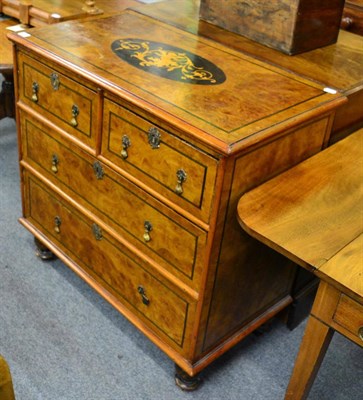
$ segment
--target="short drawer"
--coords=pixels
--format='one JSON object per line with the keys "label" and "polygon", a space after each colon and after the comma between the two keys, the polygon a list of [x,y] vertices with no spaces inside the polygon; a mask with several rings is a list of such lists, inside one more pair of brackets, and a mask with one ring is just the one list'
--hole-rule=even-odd
{"label": "short drawer", "polygon": [[91,148],[95,148],[96,144],[96,129],[98,125],[98,118],[99,102],[97,92],[86,87],[57,71],[45,65],[22,53],[19,53],[19,67],[22,71],[19,75],[19,96],[20,100],[61,128]]}
{"label": "short drawer", "polygon": [[102,155],[120,168],[130,173],[153,189],[158,191],[162,195],[204,221],[208,223],[213,198],[218,161],[205,153],[181,140],[176,136],[160,128],[128,109],[105,98],[104,107],[103,139]]}
{"label": "short drawer", "polygon": [[109,168],[87,153],[80,150],[75,146],[66,145],[60,141],[61,137],[24,113],[22,120],[23,150],[24,161],[37,170],[48,179],[53,181],[85,207],[101,218],[128,241],[139,248],[149,257],[156,261],[164,268],[195,289],[199,286],[203,266],[206,243],[206,232],[178,214]]}
{"label": "short drawer", "polygon": [[357,302],[346,295],[345,294],[341,294],[337,307],[333,316],[333,321],[339,325],[346,329],[354,335],[357,339],[360,338],[360,344],[363,345],[363,305]]}
{"label": "short drawer", "polygon": [[191,333],[189,321],[194,312],[194,303],[187,300],[172,286],[164,280],[150,272],[144,262],[124,248],[111,236],[91,220],[74,209],[45,185],[30,174],[25,172],[26,199],[25,204],[25,218],[87,273],[104,289],[119,300],[122,304],[146,324],[150,329],[180,348],[184,347],[186,335]]}

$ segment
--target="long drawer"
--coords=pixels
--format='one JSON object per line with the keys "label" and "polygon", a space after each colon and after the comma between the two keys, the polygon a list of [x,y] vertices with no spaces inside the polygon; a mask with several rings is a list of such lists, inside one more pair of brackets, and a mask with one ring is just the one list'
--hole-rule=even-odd
{"label": "long drawer", "polygon": [[181,293],[158,276],[151,273],[143,261],[131,254],[89,218],[74,209],[43,183],[25,171],[24,180],[26,185],[25,202],[25,218],[95,280],[129,309],[153,331],[174,347],[183,348],[186,335],[190,335],[191,323],[195,310],[195,303],[183,297]]}
{"label": "long drawer", "polygon": [[163,196],[208,223],[212,205],[218,161],[202,151],[181,140],[167,131],[157,126],[148,120],[139,116],[125,107],[106,98],[104,102],[103,137],[102,155],[120,168],[126,171],[159,192]]}
{"label": "long drawer", "polygon": [[23,112],[22,114],[23,156],[26,163],[36,169],[43,175],[54,182],[65,192],[71,195],[78,202],[101,218],[130,242],[139,248],[151,258],[194,289],[198,290],[203,266],[206,241],[206,232],[161,203],[133,184],[101,163],[94,157],[74,146],[63,143],[61,136]]}
{"label": "long drawer", "polygon": [[97,141],[97,133],[96,131],[98,124],[99,102],[96,90],[82,85],[69,77],[54,69],[45,65],[22,53],[19,53],[19,67],[22,72],[19,76],[19,99],[37,112],[41,114],[67,132],[72,136],[91,148],[95,149]]}

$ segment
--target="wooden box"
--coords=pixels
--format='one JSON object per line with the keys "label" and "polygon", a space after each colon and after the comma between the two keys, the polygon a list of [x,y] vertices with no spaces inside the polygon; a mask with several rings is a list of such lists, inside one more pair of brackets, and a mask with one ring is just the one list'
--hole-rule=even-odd
{"label": "wooden box", "polygon": [[275,1],[267,0],[247,0],[242,2],[237,0],[201,0],[200,9],[200,18],[215,25],[247,37],[258,42],[288,54],[295,54],[331,44],[336,42],[339,30],[344,4],[344,0],[279,0]]}
{"label": "wooden box", "polygon": [[16,79],[22,185],[24,212],[21,223],[114,306],[190,375],[196,374],[255,329],[292,302],[291,288],[295,275],[286,260],[243,233],[236,219],[237,202],[242,193],[320,151],[327,143],[336,109],[347,100],[339,93],[327,93],[323,86],[269,65],[219,44],[134,12],[128,11],[114,17],[62,23],[30,30],[24,34],[10,34],[16,49]]}

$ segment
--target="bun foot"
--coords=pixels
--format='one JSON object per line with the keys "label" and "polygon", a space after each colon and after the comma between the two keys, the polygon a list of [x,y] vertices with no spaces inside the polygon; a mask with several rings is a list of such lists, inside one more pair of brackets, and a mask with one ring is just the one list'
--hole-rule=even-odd
{"label": "bun foot", "polygon": [[193,391],[197,389],[200,385],[202,382],[201,378],[199,376],[195,376],[191,377],[183,370],[180,367],[176,365],[175,368],[175,382],[177,386],[181,389],[185,391]]}
{"label": "bun foot", "polygon": [[36,238],[34,238],[34,240],[36,247],[36,255],[43,260],[51,260],[56,258],[56,256],[41,242]]}

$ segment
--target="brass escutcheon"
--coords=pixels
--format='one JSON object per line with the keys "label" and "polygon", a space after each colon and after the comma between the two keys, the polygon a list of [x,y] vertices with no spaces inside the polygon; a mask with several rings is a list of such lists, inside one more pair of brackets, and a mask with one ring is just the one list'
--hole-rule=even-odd
{"label": "brass escutcheon", "polygon": [[129,156],[128,155],[127,149],[130,147],[131,143],[131,142],[128,136],[126,135],[125,134],[122,138],[122,148],[121,155],[123,159],[125,159]]}
{"label": "brass escutcheon", "polygon": [[94,236],[96,240],[100,241],[102,238],[103,237],[101,228],[100,227],[100,226],[95,223],[92,226],[92,231]]}
{"label": "brass escutcheon", "polygon": [[58,90],[59,88],[60,83],[58,73],[57,75],[54,71],[53,73],[51,73],[50,77],[51,85],[54,90]]}
{"label": "brass escutcheon", "polygon": [[187,175],[185,171],[183,169],[179,169],[176,173],[177,177],[177,184],[175,190],[175,192],[179,195],[181,195],[183,192],[183,184],[186,180],[187,179]]}
{"label": "brass escutcheon", "polygon": [[73,127],[77,127],[78,125],[77,117],[79,114],[79,110],[78,106],[74,104],[72,107],[72,117],[70,123]]}
{"label": "brass escutcheon", "polygon": [[157,149],[160,147],[161,135],[159,131],[156,127],[151,127],[148,132],[148,142],[150,145],[152,149]]}
{"label": "brass escutcheon", "polygon": [[103,179],[104,173],[103,168],[100,162],[99,161],[95,161],[93,165],[93,169],[97,179],[99,180]]}
{"label": "brass escutcheon", "polygon": [[152,225],[149,221],[145,221],[144,224],[144,233],[143,237],[145,242],[147,242],[151,241],[151,238],[150,233],[152,229]]}
{"label": "brass escutcheon", "polygon": [[149,305],[150,301],[148,297],[146,295],[145,290],[143,286],[139,285],[138,288],[138,292],[140,293],[142,300],[142,301],[145,305]]}
{"label": "brass escutcheon", "polygon": [[58,157],[56,154],[53,154],[52,157],[52,166],[51,168],[52,172],[57,173],[58,171],[59,158]]}
{"label": "brass escutcheon", "polygon": [[38,98],[39,84],[37,82],[33,82],[32,85],[32,94],[31,98],[33,102],[38,102]]}
{"label": "brass escutcheon", "polygon": [[59,234],[60,232],[61,218],[58,216],[57,215],[54,219],[54,225],[55,223],[54,231]]}
{"label": "brass escutcheon", "polygon": [[363,341],[363,326],[359,328],[358,333],[359,338]]}

